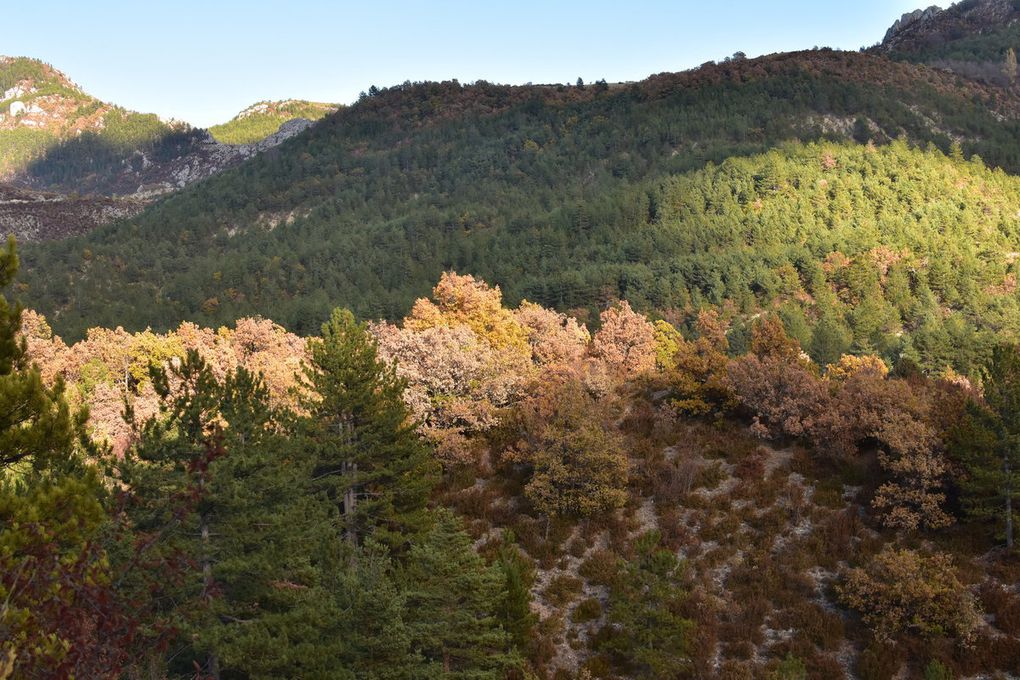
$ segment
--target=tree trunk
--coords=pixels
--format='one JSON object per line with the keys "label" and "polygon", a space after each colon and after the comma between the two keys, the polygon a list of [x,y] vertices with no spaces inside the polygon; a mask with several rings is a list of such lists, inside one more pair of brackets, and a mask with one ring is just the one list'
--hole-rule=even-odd
{"label": "tree trunk", "polygon": [[[346,489],[343,499],[344,514],[346,521],[346,528],[347,538],[350,543],[357,543],[357,535],[354,516],[357,504],[357,495],[353,484]],[[342,475],[356,477],[357,473],[357,463],[344,462],[342,465]]]}
{"label": "tree trunk", "polygon": [[1005,492],[1005,531],[1006,545],[1007,549],[1012,550],[1014,545],[1014,538],[1012,500],[1012,472],[1008,456],[1004,462]]}
{"label": "tree trunk", "polygon": [[[209,546],[210,532],[207,515],[202,515],[201,520],[201,536],[203,547],[202,565],[203,577],[203,598],[208,601],[212,597],[213,585],[213,579]],[[220,680],[220,671],[218,657],[211,651],[207,657],[207,664],[210,677],[214,680]]]}

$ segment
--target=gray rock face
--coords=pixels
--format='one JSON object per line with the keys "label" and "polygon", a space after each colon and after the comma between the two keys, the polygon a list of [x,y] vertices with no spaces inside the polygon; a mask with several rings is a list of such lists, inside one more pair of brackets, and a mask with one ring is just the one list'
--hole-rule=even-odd
{"label": "gray rock face", "polygon": [[204,132],[191,152],[163,164],[156,164],[143,155],[141,159],[141,170],[126,170],[126,179],[135,178],[134,189],[124,192],[133,198],[150,199],[175,191],[199,180],[209,177],[239,164],[278,145],[311,127],[314,123],[306,119],[293,119],[282,124],[276,132],[255,143],[239,145],[224,144],[214,139],[208,132]]}
{"label": "gray rock face", "polygon": [[1020,7],[1011,0],[972,0],[968,2],[959,2],[945,9],[934,6],[906,13],[889,28],[879,49],[888,52],[902,51],[908,52],[921,50],[969,35],[979,34],[1006,26],[1020,18]]}
{"label": "gray rock face", "polygon": [[883,44],[890,43],[903,31],[918,24],[930,21],[943,11],[940,7],[933,5],[925,9],[920,9],[906,13],[889,28],[883,40]]}

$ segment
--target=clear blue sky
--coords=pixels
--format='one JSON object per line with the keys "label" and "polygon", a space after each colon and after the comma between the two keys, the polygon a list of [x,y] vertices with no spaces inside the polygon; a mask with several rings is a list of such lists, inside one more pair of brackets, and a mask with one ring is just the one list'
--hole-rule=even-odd
{"label": "clear blue sky", "polygon": [[182,0],[25,0],[5,3],[0,54],[33,56],[51,62],[96,97],[137,110],[171,116],[204,126],[227,120],[246,105],[262,99],[298,98],[349,103],[372,84],[382,87],[407,80],[482,79],[502,83],[593,81],[602,77],[610,81],[637,80],[657,72],[681,70],[743,50],[750,56],[820,46],[853,49],[879,41],[894,18],[931,0],[704,0],[633,0],[629,2],[533,0],[509,2],[436,0],[416,2],[392,0],[349,1]]}

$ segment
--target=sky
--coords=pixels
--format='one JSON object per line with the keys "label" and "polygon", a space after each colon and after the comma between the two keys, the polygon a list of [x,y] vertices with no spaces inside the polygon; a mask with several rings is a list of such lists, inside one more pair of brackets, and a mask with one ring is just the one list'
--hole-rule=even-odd
{"label": "sky", "polygon": [[683,70],[742,51],[750,56],[822,46],[852,50],[878,42],[895,18],[931,0],[701,0],[632,0],[628,2],[537,0],[495,1],[301,0],[270,2],[263,0],[53,0],[5,2],[0,54],[35,57],[51,63],[95,97],[139,111],[153,112],[204,127],[225,121],[255,101],[294,98],[343,103],[353,102],[363,90],[411,81],[457,79],[466,84],[480,79],[507,84],[588,82],[603,78],[610,82],[640,80],[654,73]]}

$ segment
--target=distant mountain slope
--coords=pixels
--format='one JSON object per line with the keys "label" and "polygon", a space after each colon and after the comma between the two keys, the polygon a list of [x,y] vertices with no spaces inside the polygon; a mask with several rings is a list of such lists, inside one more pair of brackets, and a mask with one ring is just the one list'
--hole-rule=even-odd
{"label": "distant mountain slope", "polygon": [[[233,134],[253,139],[250,143],[221,143],[205,131],[193,128],[182,122],[162,122],[156,115],[136,113],[91,97],[58,70],[38,60],[21,57],[0,57],[0,183],[39,193],[37,200],[4,200],[0,212],[0,234],[15,234],[20,240],[48,240],[86,232],[111,220],[138,213],[143,203],[237,165],[303,131],[311,124],[307,118],[320,117],[329,109],[326,105],[294,103],[253,110],[252,124],[273,127],[265,134],[254,135],[254,128],[235,125]],[[277,118],[285,122],[271,124]]]}
{"label": "distant mountain slope", "polygon": [[277,102],[264,101],[250,106],[226,123],[209,128],[210,134],[219,142],[226,144],[250,144],[258,142],[277,132],[282,124],[297,119],[311,121],[315,121],[339,109],[338,105],[298,100],[275,101]]}
{"label": "distant mountain slope", "polygon": [[[979,152],[989,164],[1020,168],[1020,128],[1017,101],[1009,91],[975,85],[941,72],[858,53],[812,51],[716,65],[681,74],[662,74],[632,85],[504,87],[487,84],[428,83],[387,89],[331,116],[292,142],[154,205],[134,219],[76,240],[25,249],[25,302],[45,313],[58,333],[74,339],[90,325],[167,328],[186,318],[213,325],[258,312],[302,333],[313,332],[332,305],[349,305],[365,316],[393,318],[403,314],[446,268],[473,273],[500,284],[511,301],[526,298],[562,308],[597,306],[618,295],[644,307],[681,313],[705,301],[742,300],[748,311],[771,302],[773,274],[760,273],[731,249],[685,234],[699,222],[665,223],[670,177],[733,157],[759,153],[791,139],[873,140],[881,145],[898,136],[950,150],[953,140],[961,140],[963,153]],[[882,224],[883,209],[899,220],[917,206],[897,194],[886,209],[868,202],[857,219]],[[810,205],[815,200],[853,205],[854,196],[810,192],[800,185],[788,206]],[[699,210],[706,216],[749,200],[740,194],[705,203]],[[741,180],[747,192],[767,192],[767,166]],[[956,193],[955,184],[941,180],[928,186],[925,201]],[[903,241],[857,242],[848,257],[873,247],[919,247]],[[987,183],[1001,175],[964,164],[954,171]],[[843,246],[821,238],[810,252],[817,261]],[[789,245],[818,235],[777,232],[768,237]],[[1015,214],[1013,184],[1007,184],[1002,216]],[[954,163],[916,151],[908,163]],[[979,216],[984,204],[970,196],[959,209]],[[800,219],[783,204],[769,203],[782,219]],[[701,182],[731,182],[727,176],[708,169]],[[893,164],[875,169],[864,163],[857,172],[892,172]],[[773,253],[766,270],[778,268],[786,255]]]}
{"label": "distant mountain slope", "polygon": [[965,76],[1001,85],[1006,85],[1008,79],[1003,70],[1003,61],[1007,49],[1020,50],[1020,3],[1015,0],[964,0],[944,9],[934,6],[906,14],[890,28],[881,44],[873,49],[894,57],[944,68]]}
{"label": "distant mountain slope", "polygon": [[159,139],[186,128],[161,122],[156,115],[139,114],[99,101],[84,92],[61,72],[40,61],[26,58],[0,57],[0,179],[9,180],[16,179],[28,171],[31,163],[59,144],[85,135],[96,138],[111,149],[122,153],[137,149],[147,149],[157,144]]}

